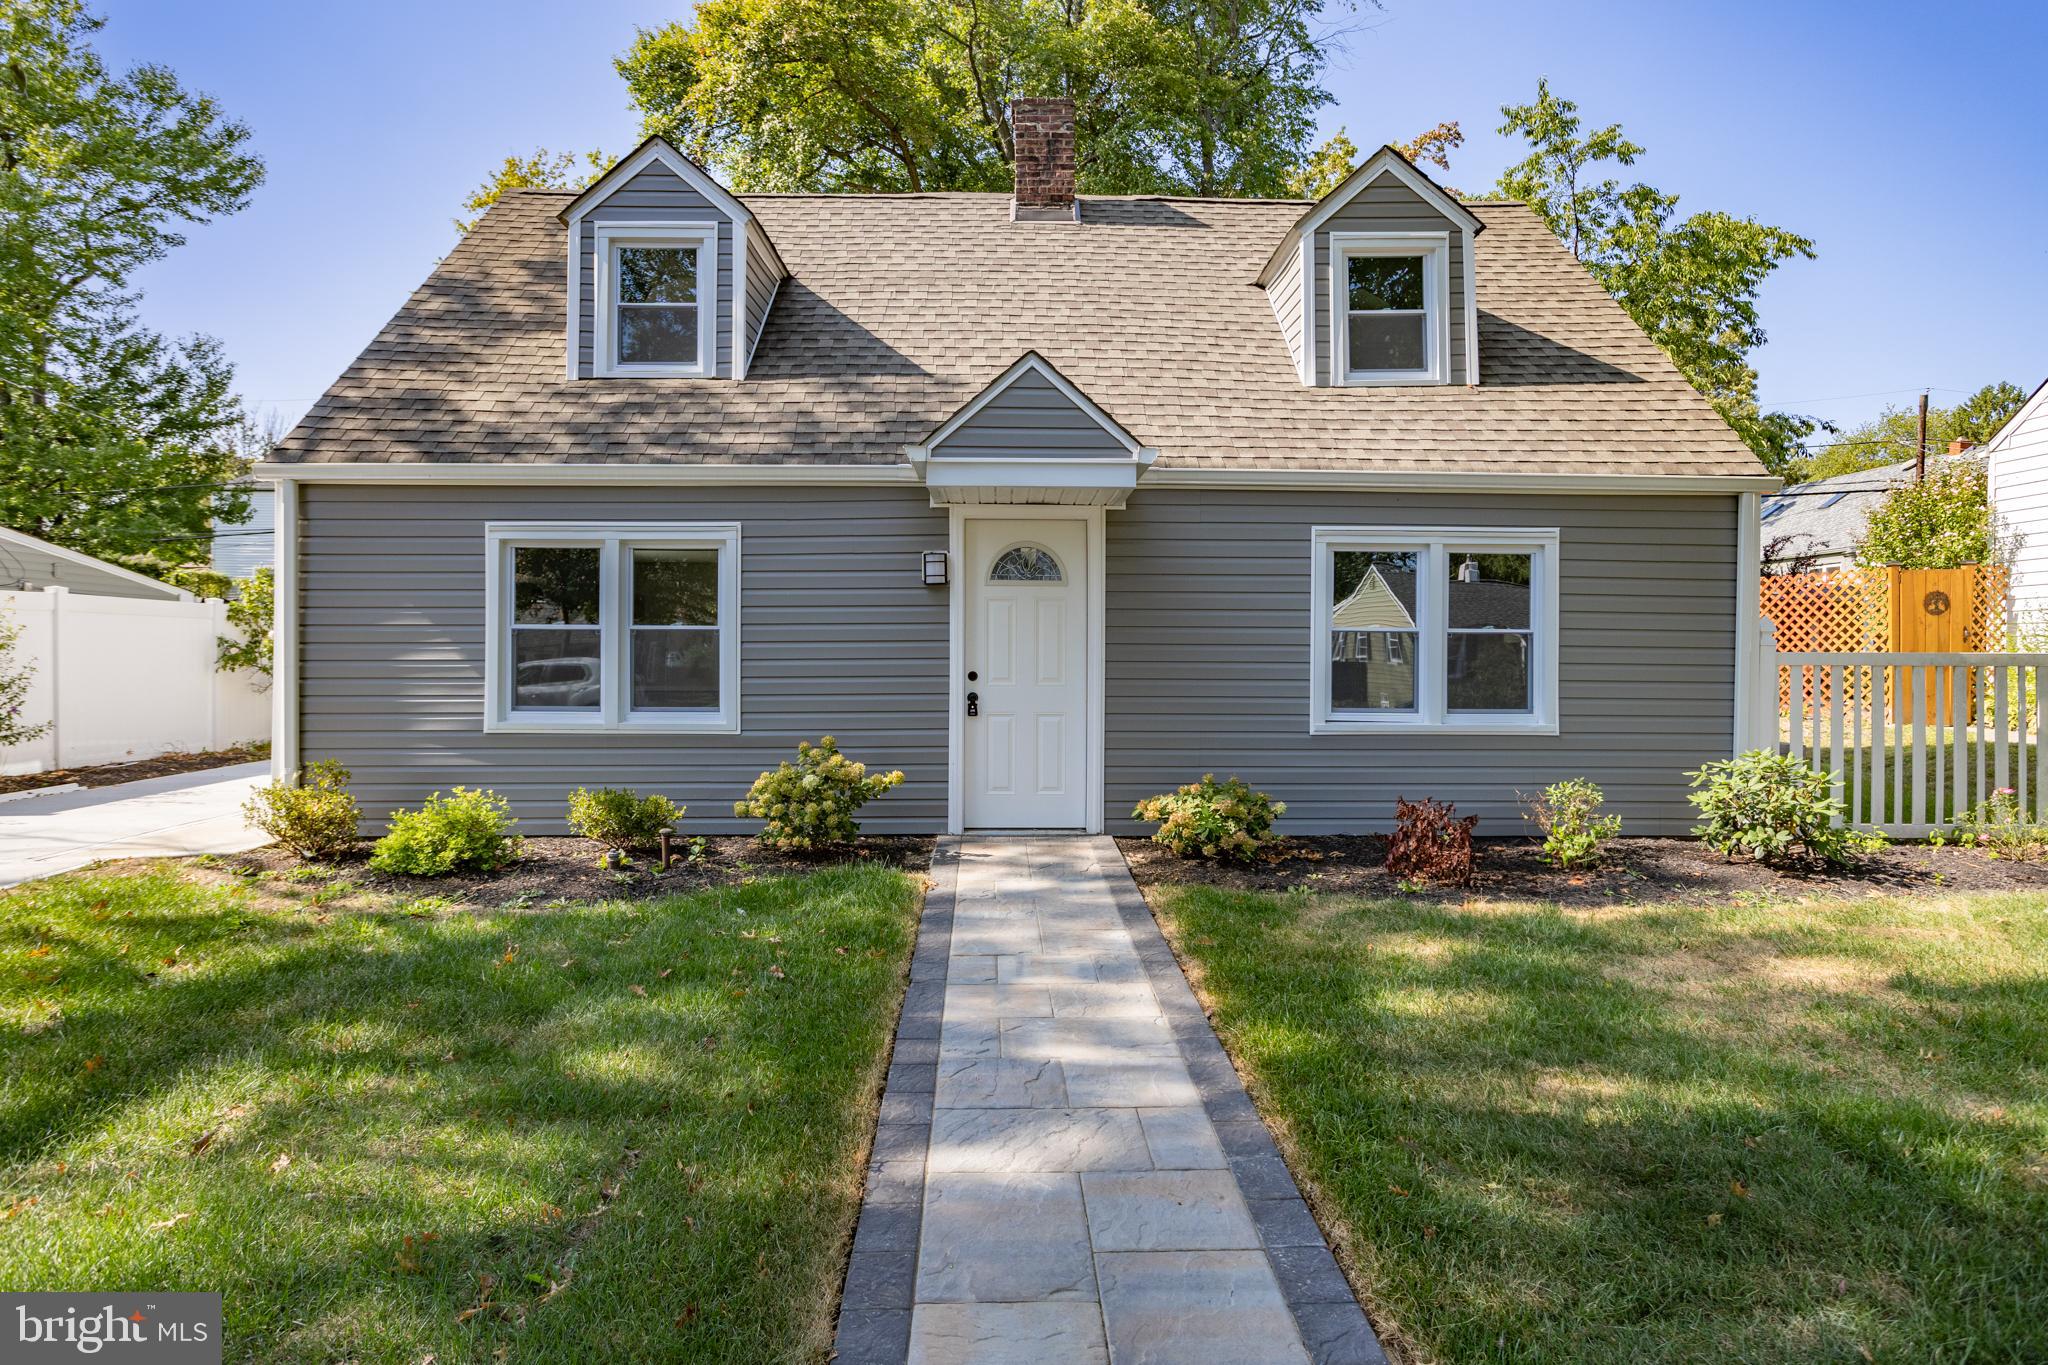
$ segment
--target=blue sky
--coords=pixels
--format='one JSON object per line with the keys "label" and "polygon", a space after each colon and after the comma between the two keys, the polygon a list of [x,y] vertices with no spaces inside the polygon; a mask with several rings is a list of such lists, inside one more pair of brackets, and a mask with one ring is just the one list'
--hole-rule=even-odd
{"label": "blue sky", "polygon": [[[1754,215],[1814,237],[1819,259],[1783,267],[1762,295],[1769,344],[1756,355],[1765,403],[1850,423],[1930,387],[1937,404],[1998,378],[2031,388],[2048,374],[2048,90],[2038,64],[2048,45],[2048,7],[2037,4],[1767,3],[1477,3],[1388,0],[1358,13],[1327,78],[1336,100],[1323,117],[1366,148],[1455,118],[1469,138],[1445,180],[1470,192],[1489,186],[1515,149],[1494,133],[1501,103],[1527,101],[1543,74],[1593,122],[1618,121],[1649,153],[1635,172],[1692,205]],[[294,420],[363,346],[456,239],[450,221],[463,195],[509,150],[630,148],[637,124],[611,63],[635,31],[684,13],[674,1],[366,0],[331,7],[260,0],[100,0],[102,49],[113,63],[164,62],[251,127],[270,174],[248,211],[194,232],[188,245],[144,275],[144,319],[159,330],[221,337],[252,409]]]}

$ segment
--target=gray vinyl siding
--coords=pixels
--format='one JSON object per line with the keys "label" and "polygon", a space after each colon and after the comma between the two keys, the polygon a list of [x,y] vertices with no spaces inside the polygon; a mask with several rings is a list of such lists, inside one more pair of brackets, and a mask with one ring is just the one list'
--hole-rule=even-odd
{"label": "gray vinyl siding", "polygon": [[[1683,772],[1729,752],[1733,732],[1736,506],[1734,497],[1517,497],[1152,490],[1108,515],[1106,816],[1113,831],[1140,832],[1127,816],[1135,801],[1209,773],[1238,775],[1289,805],[1284,827],[1293,832],[1385,829],[1397,797],[1446,799],[1479,816],[1481,836],[1524,833],[1516,798],[1566,776],[1593,779],[1633,833],[1681,834],[1692,827]],[[1311,622],[1310,535],[1314,525],[1557,527],[1560,532],[1560,733],[1555,736],[1461,736],[1445,733],[1309,735]]]}
{"label": "gray vinyl siding", "polygon": [[1330,232],[1450,232],[1449,273],[1450,383],[1467,383],[1464,255],[1467,248],[1466,233],[1390,173],[1383,173],[1365,188],[1317,230],[1315,252],[1315,345],[1317,384],[1331,384],[1332,345],[1331,340],[1332,306]]}
{"label": "gray vinyl siding", "polygon": [[1041,373],[1027,370],[933,449],[934,454],[991,458],[1074,457],[1129,458],[1128,449]]}
{"label": "gray vinyl siding", "polygon": [[765,323],[781,277],[781,270],[766,236],[757,223],[747,224],[746,315],[742,355],[750,354]]}
{"label": "gray vinyl siding", "polygon": [[594,327],[597,278],[605,263],[595,260],[595,224],[606,221],[714,222],[718,225],[717,270],[716,375],[724,379],[732,376],[733,316],[733,224],[727,216],[666,167],[655,163],[633,176],[587,212],[580,221],[579,280],[578,375],[590,379],[594,369]]}
{"label": "gray vinyl siding", "polygon": [[1297,372],[1301,372],[1303,345],[1301,271],[1296,250],[1294,259],[1281,266],[1267,289],[1269,300],[1288,348],[1291,360]]}
{"label": "gray vinyl siding", "polygon": [[[336,758],[348,765],[371,832],[380,831],[387,812],[458,784],[489,787],[508,797],[528,833],[562,833],[566,794],[576,786],[613,785],[666,794],[688,806],[686,833],[748,830],[731,809],[758,773],[792,754],[798,740],[832,733],[848,753],[876,768],[905,770],[908,782],[869,807],[862,824],[875,833],[941,830],[946,808],[947,591],[920,583],[920,555],[947,545],[947,514],[930,508],[924,490],[863,488],[655,489],[349,487],[313,484],[303,491],[301,748],[305,759]],[[712,735],[484,734],[485,647],[484,524],[526,519],[646,521],[666,519],[741,523],[741,733]]]}

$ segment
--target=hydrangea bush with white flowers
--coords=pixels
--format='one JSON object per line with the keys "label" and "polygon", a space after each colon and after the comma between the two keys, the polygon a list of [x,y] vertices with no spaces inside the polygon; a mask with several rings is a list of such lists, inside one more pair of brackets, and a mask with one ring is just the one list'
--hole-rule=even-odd
{"label": "hydrangea bush with white flowers", "polygon": [[800,741],[796,762],[783,761],[775,771],[761,773],[745,798],[734,803],[734,814],[766,822],[758,838],[770,847],[805,850],[848,843],[858,836],[859,826],[853,817],[862,805],[906,781],[902,770],[870,775],[865,766],[842,755],[833,737],[827,734],[816,744]]}

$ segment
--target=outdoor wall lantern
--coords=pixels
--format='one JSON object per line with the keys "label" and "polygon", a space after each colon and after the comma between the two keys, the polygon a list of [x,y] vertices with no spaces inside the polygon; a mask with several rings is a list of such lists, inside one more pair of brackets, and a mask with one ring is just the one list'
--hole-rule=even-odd
{"label": "outdoor wall lantern", "polygon": [[924,552],[923,557],[923,583],[928,586],[943,586],[949,582],[948,561],[948,552],[941,550]]}

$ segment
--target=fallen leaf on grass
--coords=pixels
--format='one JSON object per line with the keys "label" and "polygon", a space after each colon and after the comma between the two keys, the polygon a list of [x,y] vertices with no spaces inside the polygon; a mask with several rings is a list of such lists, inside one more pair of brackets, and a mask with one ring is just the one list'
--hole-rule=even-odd
{"label": "fallen leaf on grass", "polygon": [[281,1152],[270,1165],[269,1169],[272,1174],[279,1174],[286,1170],[292,1163],[290,1154]]}
{"label": "fallen leaf on grass", "polygon": [[780,980],[786,979],[785,974],[779,966],[771,964],[767,969],[769,974],[776,979]]}
{"label": "fallen leaf on grass", "polygon": [[672,968],[668,969],[663,969],[659,974],[659,979],[666,979],[672,974],[673,970]]}
{"label": "fallen leaf on grass", "polygon": [[40,944],[35,948],[28,951],[27,956],[31,958],[41,958],[50,955],[51,949],[47,944]]}
{"label": "fallen leaf on grass", "polygon": [[167,1231],[172,1229],[195,1216],[193,1212],[188,1211],[176,1214],[168,1219],[147,1225],[150,1231]]}
{"label": "fallen leaf on grass", "polygon": [[1708,1227],[1715,1227],[1721,1225],[1724,1215],[1718,1211],[1705,1216],[1705,1222]]}
{"label": "fallen leaf on grass", "polygon": [[38,1196],[28,1196],[17,1200],[0,1212],[0,1222],[11,1220],[39,1202]]}
{"label": "fallen leaf on grass", "polygon": [[209,1148],[217,1137],[218,1129],[209,1129],[197,1137],[190,1145],[188,1155],[196,1157]]}
{"label": "fallen leaf on grass", "polygon": [[[403,1236],[401,1248],[395,1253],[395,1264],[402,1273],[413,1274],[421,1273],[422,1268],[419,1254],[427,1244],[438,1239],[438,1234],[428,1233],[415,1238],[412,1234]],[[496,1282],[486,1275],[486,1281]]]}
{"label": "fallen leaf on grass", "polygon": [[1731,1181],[1730,1190],[1736,1197],[1746,1199],[1750,1197],[1751,1191],[1742,1180],[1736,1179]]}
{"label": "fallen leaf on grass", "polygon": [[699,1315],[699,1306],[693,1302],[686,1305],[682,1313],[675,1318],[674,1325],[679,1330],[694,1322]]}
{"label": "fallen leaf on grass", "polygon": [[1397,1185],[1389,1183],[1388,1187],[1389,1191],[1397,1197],[1404,1198],[1409,1197],[1410,1191]]}
{"label": "fallen leaf on grass", "polygon": [[636,996],[644,998],[649,994],[644,986],[635,983],[628,986],[629,991]]}
{"label": "fallen leaf on grass", "polygon": [[104,1066],[104,1056],[96,1054],[84,1062],[84,1070],[88,1073],[96,1072]]}

